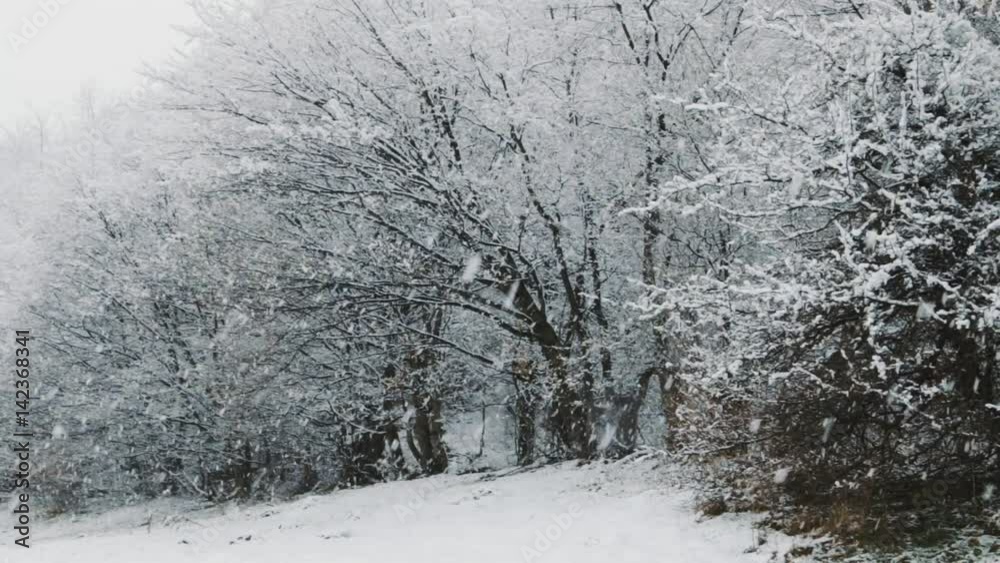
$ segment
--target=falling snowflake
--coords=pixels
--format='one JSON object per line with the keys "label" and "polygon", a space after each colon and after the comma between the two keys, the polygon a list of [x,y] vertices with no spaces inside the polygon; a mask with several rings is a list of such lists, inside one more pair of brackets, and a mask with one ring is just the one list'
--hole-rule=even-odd
{"label": "falling snowflake", "polygon": [[474,281],[480,270],[482,260],[479,255],[473,255],[468,258],[461,280],[467,283]]}

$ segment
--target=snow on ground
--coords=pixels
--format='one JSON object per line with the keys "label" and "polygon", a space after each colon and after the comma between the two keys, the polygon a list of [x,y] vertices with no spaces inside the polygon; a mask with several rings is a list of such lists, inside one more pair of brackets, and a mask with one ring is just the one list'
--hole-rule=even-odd
{"label": "snow on ground", "polygon": [[536,469],[437,477],[305,497],[283,504],[245,506],[231,505],[197,510],[172,500],[121,509],[98,516],[57,519],[35,523],[30,551],[8,546],[0,547],[0,559],[30,563],[159,563],[210,562],[269,563],[298,562],[351,563],[562,563],[718,563],[767,561],[789,548],[791,539],[774,533],[752,553],[745,552],[759,541],[751,515],[725,515],[712,519],[700,519],[694,508],[694,494],[676,485],[676,470],[662,460],[648,458],[617,463],[567,464]]}

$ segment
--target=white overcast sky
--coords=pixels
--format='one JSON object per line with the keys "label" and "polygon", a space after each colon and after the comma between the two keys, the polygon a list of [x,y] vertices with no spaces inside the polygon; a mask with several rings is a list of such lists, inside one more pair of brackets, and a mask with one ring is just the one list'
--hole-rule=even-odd
{"label": "white overcast sky", "polygon": [[[37,113],[46,116],[60,115],[69,108],[83,85],[93,84],[100,90],[126,90],[137,82],[136,68],[144,62],[155,62],[182,44],[183,38],[172,26],[193,23],[193,15],[186,0],[0,0],[0,126]],[[25,21],[45,22],[30,39],[31,28],[25,28]],[[58,6],[58,12],[50,18],[44,11],[45,4]]]}

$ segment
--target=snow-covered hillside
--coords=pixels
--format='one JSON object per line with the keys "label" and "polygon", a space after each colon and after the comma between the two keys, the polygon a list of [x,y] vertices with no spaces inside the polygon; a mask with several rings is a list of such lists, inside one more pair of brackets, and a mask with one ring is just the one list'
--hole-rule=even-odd
{"label": "snow-covered hillside", "polygon": [[762,538],[750,515],[726,515],[711,519],[698,518],[692,493],[677,485],[676,472],[663,460],[648,458],[609,464],[595,463],[579,467],[574,463],[529,470],[438,477],[305,497],[286,504],[219,507],[184,511],[176,503],[163,502],[74,519],[67,517],[40,523],[32,538],[34,544],[25,560],[23,550],[4,546],[8,560],[38,563],[330,562],[343,563],[506,563],[520,562],[627,563],[730,563],[778,560],[791,544],[791,539],[777,534]]}

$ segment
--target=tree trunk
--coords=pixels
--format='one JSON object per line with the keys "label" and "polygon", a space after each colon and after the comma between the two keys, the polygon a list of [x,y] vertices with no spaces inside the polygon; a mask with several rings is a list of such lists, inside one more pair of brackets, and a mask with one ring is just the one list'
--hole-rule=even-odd
{"label": "tree trunk", "polygon": [[383,479],[390,478],[394,478],[403,472],[405,468],[405,461],[401,444],[398,426],[391,419],[383,425],[383,456],[382,463],[386,466],[381,476]]}
{"label": "tree trunk", "polygon": [[634,452],[638,441],[639,429],[639,414],[647,396],[650,382],[654,374],[660,370],[652,367],[640,373],[636,385],[625,393],[612,398],[610,410],[607,423],[615,425],[607,431],[614,433],[614,437],[604,452],[607,457],[620,458]]}
{"label": "tree trunk", "polygon": [[429,475],[440,474],[447,470],[448,464],[447,448],[443,440],[444,429],[441,417],[441,404],[439,400],[419,394],[413,394],[411,407],[415,409],[411,446],[424,473]]}
{"label": "tree trunk", "polygon": [[674,368],[658,370],[658,381],[661,391],[661,404],[662,412],[666,422],[667,429],[664,437],[667,447],[677,447],[680,441],[679,432],[680,424],[679,409],[683,402],[683,381],[678,377]]}
{"label": "tree trunk", "polygon": [[248,441],[245,441],[239,452],[240,459],[235,462],[232,467],[234,486],[234,495],[236,498],[245,499],[250,497],[252,492],[253,474],[254,470],[253,465],[253,452]]}
{"label": "tree trunk", "polygon": [[[683,397],[682,382],[676,374],[679,362],[677,342],[668,341],[661,331],[656,331],[654,336],[656,344],[656,359],[657,365],[653,368],[657,376],[661,395],[661,409],[667,425],[665,440],[668,447],[676,446],[679,423],[678,413]],[[659,211],[651,211],[643,220],[643,282],[651,287],[658,284],[657,266],[655,249],[661,230],[662,217]],[[669,265],[669,258],[665,263]]]}
{"label": "tree trunk", "polygon": [[553,389],[552,408],[549,418],[550,424],[564,446],[575,458],[590,458],[594,449],[594,442],[592,438],[592,400],[588,397],[585,388],[582,393],[569,377],[567,365],[561,351],[545,349],[551,375],[551,379],[554,383]]}
{"label": "tree trunk", "polygon": [[537,413],[537,398],[534,386],[534,368],[532,362],[525,360],[514,361],[513,372],[516,393],[516,397],[513,411],[516,423],[516,439],[515,448],[518,465],[525,466],[534,462],[536,429],[535,420]]}
{"label": "tree trunk", "polygon": [[[408,445],[421,467],[423,473],[430,475],[443,473],[447,469],[448,463],[447,450],[443,438],[444,430],[441,415],[441,401],[424,390],[421,381],[421,372],[435,364],[435,358],[433,352],[427,349],[419,349],[409,353],[404,361],[412,379],[411,384],[412,391],[408,397],[409,407],[413,412],[412,426],[407,435]],[[436,317],[430,321],[432,332],[436,332],[439,326],[439,318]]]}
{"label": "tree trunk", "polygon": [[382,480],[382,473],[380,465],[384,457],[386,446],[384,435],[380,432],[373,432],[357,429],[348,429],[344,435],[348,459],[344,462],[344,480],[352,486],[361,486],[376,483]]}
{"label": "tree trunk", "polygon": [[400,412],[406,408],[396,376],[396,369],[392,364],[388,364],[383,372],[383,396],[382,411],[383,449],[384,455],[383,459],[384,469],[381,476],[384,479],[397,477],[405,471],[405,462],[400,435],[400,430],[393,415],[394,412]]}

